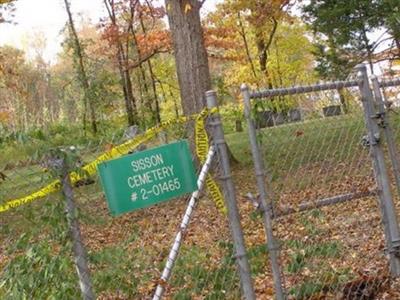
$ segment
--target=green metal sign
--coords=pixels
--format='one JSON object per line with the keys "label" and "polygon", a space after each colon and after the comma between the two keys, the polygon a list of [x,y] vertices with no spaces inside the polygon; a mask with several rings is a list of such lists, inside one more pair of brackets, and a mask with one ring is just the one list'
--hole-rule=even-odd
{"label": "green metal sign", "polygon": [[174,143],[129,155],[99,164],[98,168],[103,188],[105,192],[108,205],[112,215],[118,215],[122,213],[144,208],[197,190],[197,182],[191,155],[188,144],[185,140]]}

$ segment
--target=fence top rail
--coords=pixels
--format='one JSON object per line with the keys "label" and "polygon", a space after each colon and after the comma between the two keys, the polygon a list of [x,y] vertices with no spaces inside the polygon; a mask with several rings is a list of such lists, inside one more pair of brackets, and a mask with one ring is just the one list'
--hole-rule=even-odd
{"label": "fence top rail", "polygon": [[271,89],[261,90],[250,93],[250,99],[263,98],[271,98],[277,96],[282,96],[307,93],[328,90],[335,90],[348,87],[356,87],[360,83],[356,80],[352,80],[350,81],[337,81],[333,82],[321,83],[313,85],[305,86],[300,86],[287,88]]}
{"label": "fence top rail", "polygon": [[387,87],[400,86],[400,77],[397,78],[381,80],[379,83],[379,86],[382,87]]}

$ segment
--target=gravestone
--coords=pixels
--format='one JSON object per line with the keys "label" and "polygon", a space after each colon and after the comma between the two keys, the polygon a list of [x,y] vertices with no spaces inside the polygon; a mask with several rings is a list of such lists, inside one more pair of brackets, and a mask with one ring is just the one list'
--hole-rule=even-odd
{"label": "gravestone", "polygon": [[289,121],[292,122],[297,122],[302,121],[302,115],[300,109],[296,108],[294,109],[290,109],[288,112]]}
{"label": "gravestone", "polygon": [[242,132],[243,130],[242,121],[240,120],[236,120],[235,123],[235,128],[236,132]]}
{"label": "gravestone", "polygon": [[256,117],[256,128],[259,129],[269,127],[273,127],[274,125],[273,112],[271,111],[264,111],[260,112],[257,112]]}
{"label": "gravestone", "polygon": [[328,117],[341,115],[341,109],[340,105],[332,105],[323,108],[323,113],[325,117]]}
{"label": "gravestone", "polygon": [[285,122],[285,117],[283,113],[279,112],[273,114],[273,120],[274,126],[278,126],[284,124]]}

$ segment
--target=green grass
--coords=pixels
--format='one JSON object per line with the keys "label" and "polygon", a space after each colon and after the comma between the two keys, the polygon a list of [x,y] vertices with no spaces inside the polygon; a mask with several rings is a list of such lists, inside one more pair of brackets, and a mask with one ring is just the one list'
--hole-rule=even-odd
{"label": "green grass", "polygon": [[[53,230],[45,230],[44,226],[32,228],[14,242],[7,245],[7,253],[12,257],[0,274],[0,299],[80,299],[80,292],[78,284],[78,279],[71,255],[72,251],[69,239],[65,234],[67,230],[62,226],[62,212],[52,214],[55,220],[47,220],[44,224],[52,224]],[[107,293],[114,296],[117,291],[132,299],[140,296],[138,287],[147,284],[155,279],[150,272],[155,253],[139,247],[127,247],[131,244],[138,243],[138,228],[132,230],[131,236],[122,243],[116,245],[105,247],[95,252],[89,252],[88,256],[89,264],[92,268],[91,278],[96,294]]]}
{"label": "green grass", "polygon": [[195,246],[189,248],[185,247],[182,250],[174,269],[171,284],[174,287],[182,287],[174,297],[175,300],[190,299],[194,296],[206,296],[206,299],[233,299],[239,294],[238,287],[238,281],[235,270],[235,263],[233,257],[233,248],[231,243],[220,242],[220,246],[224,251],[225,255],[221,260],[213,265],[209,265],[210,257],[206,250]]}
{"label": "green grass", "polygon": [[[338,117],[311,120],[303,122],[283,125],[264,129],[259,131],[259,140],[262,146],[263,157],[273,180],[280,184],[278,179],[289,171],[293,173],[305,166],[317,163],[331,161],[338,163],[348,160],[352,157],[359,155],[366,150],[360,146],[360,141],[365,132],[362,117],[358,115],[346,115]],[[44,173],[42,168],[33,162],[25,166],[6,171],[8,178],[1,186],[0,193],[0,203],[27,195],[45,186],[52,181],[50,174]],[[227,141],[234,155],[243,164],[251,164],[251,152],[246,127],[243,133],[233,133],[226,136]],[[104,151],[103,144],[112,138],[94,139],[74,140],[74,136],[70,131],[63,132],[67,136],[63,140],[64,144],[75,145],[80,142],[85,143],[80,146],[86,147],[82,153],[82,158],[85,162],[89,162]],[[42,145],[38,148],[48,149],[62,142],[51,142],[51,137],[45,140],[38,140]],[[33,147],[37,141],[32,144],[28,142],[14,147],[12,153],[19,153],[19,146],[24,153],[24,147]],[[11,154],[7,154],[0,160],[0,165],[6,162],[12,162],[21,158],[17,155],[14,160]],[[311,177],[307,183],[307,178],[303,178],[298,184],[305,186],[311,185]],[[297,136],[295,132],[302,132],[302,136]],[[26,158],[32,155],[29,150]],[[38,152],[46,153],[45,149]],[[35,155],[38,159],[41,155]],[[335,180],[334,176],[329,180]]]}
{"label": "green grass", "polygon": [[[286,242],[286,247],[292,250],[291,260],[287,268],[289,273],[297,273],[306,267],[313,268],[318,268],[318,264],[315,262],[320,262],[324,263],[324,258],[331,258],[340,257],[342,250],[342,246],[338,241],[328,242],[320,242],[308,243],[298,240],[290,240]],[[304,214],[300,216],[300,223],[304,228],[308,237],[311,238],[319,236],[324,233],[319,227],[319,223],[324,221],[324,215],[321,210],[315,209]]]}
{"label": "green grass", "polygon": [[[171,284],[175,287],[180,287],[185,286],[173,298],[178,300],[187,299],[192,299],[196,296],[201,296],[205,299],[236,299],[240,296],[238,278],[236,273],[236,269],[232,244],[225,242],[218,243],[225,254],[218,262],[210,265],[209,260],[209,256],[205,250],[195,246],[182,249],[181,253],[174,269]],[[256,245],[248,248],[248,255],[252,269],[253,277],[263,272],[268,264],[268,258],[266,244],[261,245]]]}
{"label": "green grass", "polygon": [[[328,191],[332,185],[341,185],[345,176],[351,176],[367,178],[371,176],[371,162],[368,149],[361,145],[361,141],[366,132],[363,117],[359,114],[352,114],[335,117],[315,119],[297,123],[293,123],[259,130],[257,138],[260,145],[260,149],[267,173],[267,177],[271,184],[270,188],[276,196],[282,194],[294,192],[299,193],[303,191],[324,192],[326,197],[335,195],[335,190]],[[240,166],[245,166],[253,168],[251,149],[247,132],[230,134],[226,136],[227,141],[233,154],[240,162]],[[281,201],[278,196],[274,201]],[[336,191],[340,194],[345,191]],[[281,203],[285,206],[289,203]]]}
{"label": "green grass", "polygon": [[41,241],[31,245],[25,252],[15,257],[7,267],[0,274],[0,298],[5,299],[76,299],[80,297],[80,293],[76,283],[75,272],[74,266],[68,252],[54,253],[53,244],[46,241]]}
{"label": "green grass", "polygon": [[289,261],[285,269],[288,274],[294,276],[298,276],[297,284],[290,288],[289,293],[296,299],[307,299],[320,293],[324,294],[331,291],[333,292],[342,284],[347,281],[352,277],[350,268],[335,268],[331,263],[341,258],[344,254],[344,248],[341,242],[335,241],[312,241],[313,236],[318,237],[324,234],[318,227],[319,223],[324,221],[324,215],[321,210],[315,209],[301,216],[300,224],[305,228],[306,234],[310,239],[306,242],[301,240],[289,240],[284,243],[284,248],[288,250],[289,254]]}
{"label": "green grass", "polygon": [[294,250],[294,253],[290,255],[290,261],[286,268],[286,270],[289,274],[296,275],[308,269],[309,276],[300,275],[301,281],[290,289],[289,293],[295,297],[295,299],[307,299],[312,296],[321,292],[335,291],[339,286],[352,278],[350,268],[333,268],[329,263],[329,259],[340,259],[342,252],[342,245],[338,242],[325,242],[314,244],[306,244],[297,240],[287,242],[287,244]]}
{"label": "green grass", "polygon": [[20,215],[18,222],[0,231],[2,240],[8,241],[3,246],[3,253],[9,259],[0,272],[0,299],[71,299],[79,297],[79,289],[76,284],[75,268],[71,256],[72,251],[68,236],[67,223],[64,217],[63,203],[55,201],[43,204],[40,212],[24,209],[24,216]]}
{"label": "green grass", "polygon": [[32,165],[30,166],[22,167],[15,169],[11,172],[7,172],[8,179],[1,184],[0,195],[0,203],[3,203],[7,200],[25,196],[45,186],[55,179],[51,178],[49,173],[44,172],[42,168],[37,165]]}
{"label": "green grass", "polygon": [[[97,136],[85,135],[75,126],[68,128],[63,127],[56,129],[50,128],[43,137],[39,139],[34,135],[30,134],[26,134],[24,138],[6,143],[0,144],[0,171],[7,166],[7,169],[3,171],[8,178],[4,181],[0,181],[0,204],[15,199],[26,196],[43,188],[54,180],[51,174],[42,167],[39,164],[50,151],[52,149],[56,147],[74,146],[77,147],[81,160],[85,164],[89,163],[106,151],[106,145],[118,145],[124,142],[122,139],[123,127],[116,127],[115,125],[105,132],[100,132]],[[182,124],[173,125],[167,131],[169,140],[173,140],[181,138],[186,138],[184,133]],[[82,194],[92,195],[89,197],[85,196],[84,198],[93,198],[92,191],[95,190],[97,197],[101,189],[97,181],[94,189],[84,187],[80,189]],[[148,147],[157,146],[160,142],[159,137],[155,137],[147,143]],[[110,132],[112,128],[116,131],[114,133]]]}
{"label": "green grass", "polygon": [[248,256],[250,263],[253,275],[256,276],[264,271],[267,266],[269,262],[267,246],[266,244],[262,244],[260,245],[256,245],[251,247],[247,249],[248,251]]}
{"label": "green grass", "polygon": [[341,247],[340,243],[336,242],[326,242],[315,244],[304,244],[298,241],[289,241],[288,244],[294,246],[295,253],[291,255],[290,263],[287,268],[289,273],[296,273],[300,271],[305,267],[312,264],[315,268],[314,259],[326,258],[339,257],[341,253]]}
{"label": "green grass", "polygon": [[[330,158],[337,160],[342,160],[346,158],[346,154],[351,153],[356,153],[362,150],[359,143],[365,133],[363,117],[357,114],[355,115],[347,115],[336,117],[315,119],[303,122],[287,124],[269,128],[262,129],[258,131],[258,140],[261,146],[261,149],[269,168],[273,170],[275,166],[297,169],[305,163],[304,158],[307,157],[307,163],[319,162],[327,157],[322,154],[328,154]],[[234,155],[242,162],[247,164],[252,161],[247,129],[243,132],[230,134],[226,136],[227,141]]]}
{"label": "green grass", "polygon": [[352,277],[351,273],[349,268],[340,268],[335,270],[326,267],[318,273],[314,273],[313,277],[306,280],[301,283],[290,288],[289,293],[295,299],[301,300],[304,299],[309,299],[313,297],[317,297],[318,294],[322,295],[330,292],[336,294],[337,288],[343,284],[349,281]]}
{"label": "green grass", "polygon": [[89,254],[89,261],[91,265],[95,266],[92,275],[93,284],[96,294],[105,293],[115,294],[118,291],[127,297],[133,297],[138,296],[138,290],[139,284],[151,279],[145,274],[146,266],[143,253],[140,251],[131,249],[127,249],[124,245],[115,245],[117,246],[107,247],[102,249],[97,252]]}
{"label": "green grass", "polygon": [[[267,168],[273,172],[274,178],[278,175],[290,171],[295,171],[302,167],[328,161],[338,163],[351,160],[361,154],[365,155],[366,149],[361,146],[361,139],[367,133],[362,112],[327,118],[319,118],[262,129],[257,131],[257,137],[264,160]],[[226,135],[227,142],[234,155],[241,163],[246,165],[252,162],[251,151],[247,127],[243,132],[237,133],[233,133]],[[400,114],[392,114],[390,120],[392,127],[395,129],[400,122]],[[400,135],[395,135],[396,142],[400,144]]]}
{"label": "green grass", "polygon": [[[273,180],[278,185],[284,185],[277,180],[289,172],[293,173],[302,168],[313,165],[346,162],[350,163],[355,157],[365,156],[367,150],[360,145],[361,138],[366,134],[363,116],[359,113],[327,118],[320,118],[263,129],[258,131],[258,137],[265,164]],[[77,128],[56,127],[52,128],[41,134],[28,134],[26,138],[7,143],[0,144],[0,150],[2,154],[0,161],[0,168],[6,164],[21,161],[32,160],[26,165],[5,172],[10,178],[1,184],[0,195],[0,203],[13,198],[23,196],[39,189],[51,181],[48,174],[42,172],[42,168],[35,162],[52,147],[63,145],[75,145],[82,148],[82,157],[85,162],[89,162],[104,151],[104,144],[121,140],[122,132],[114,126],[115,131],[108,130],[96,137],[83,135]],[[252,164],[247,128],[244,128],[244,132],[227,134],[226,139],[235,157],[244,165]],[[305,177],[298,184],[299,188],[309,186],[315,178]],[[179,126],[174,126],[170,133],[174,136],[182,136],[177,132],[183,128]],[[391,119],[392,125],[400,121],[400,115],[394,114]],[[335,176],[339,176],[343,174],[332,174],[328,180],[336,180]],[[234,122],[230,118],[228,123]],[[399,134],[396,139],[400,139]]]}

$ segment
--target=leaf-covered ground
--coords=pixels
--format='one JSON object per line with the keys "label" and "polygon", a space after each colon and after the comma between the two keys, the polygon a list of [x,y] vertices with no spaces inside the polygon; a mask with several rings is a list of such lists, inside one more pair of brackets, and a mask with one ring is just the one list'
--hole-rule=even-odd
{"label": "leaf-covered ground", "polygon": [[[284,284],[290,299],[400,299],[400,283],[389,279],[388,266],[379,206],[376,195],[281,217],[274,220],[274,232],[280,246],[280,259]],[[87,248],[94,289],[99,299],[149,299],[159,281],[160,275],[185,209],[186,199],[175,200],[147,209],[127,214],[117,218],[110,218],[100,187],[96,184],[75,189],[84,241]],[[331,126],[339,120],[328,120],[324,123],[312,122],[287,125],[261,131],[262,148],[270,176],[266,182],[277,212],[289,207],[295,209],[302,203],[346,193],[363,193],[376,191],[368,151],[359,143],[363,133],[362,120],[344,117],[338,126]],[[0,247],[0,299],[18,299],[26,297],[68,299],[79,298],[79,290],[64,221],[63,203],[56,194],[48,198],[4,214],[0,220],[0,237],[3,242]],[[234,252],[226,216],[221,215],[206,193],[198,204],[170,280],[166,287],[166,299],[240,299],[239,284],[234,261]],[[257,195],[248,142],[245,132],[227,136],[234,155],[242,161],[234,167],[234,176],[244,232],[256,290],[257,299],[273,299],[274,289],[262,219],[246,196],[248,192]],[[24,172],[14,172],[25,187]],[[18,184],[8,183],[9,188],[18,189]],[[400,200],[396,197],[395,202],[400,213]]]}

